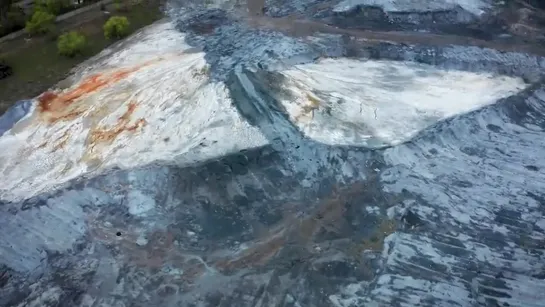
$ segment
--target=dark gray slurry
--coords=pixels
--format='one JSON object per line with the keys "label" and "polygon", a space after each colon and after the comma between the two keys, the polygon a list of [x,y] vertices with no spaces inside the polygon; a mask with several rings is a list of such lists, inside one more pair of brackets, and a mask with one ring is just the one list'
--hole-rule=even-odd
{"label": "dark gray slurry", "polygon": [[[364,39],[347,35],[317,35],[314,40],[299,40],[271,30],[255,30],[220,9],[176,15],[181,30],[189,32],[188,42],[205,50],[213,78],[224,81],[232,94],[233,106],[251,124],[259,128],[270,144],[194,165],[159,163],[132,169],[113,169],[96,177],[74,179],[66,187],[16,203],[0,202],[0,306],[228,306],[542,306],[545,301],[545,158],[545,104],[544,59],[537,56],[460,46],[440,47],[389,43],[371,44]],[[405,144],[373,151],[358,147],[325,145],[304,137],[291,123],[277,100],[282,94],[280,68],[326,56],[382,59],[428,63],[442,68],[518,76],[533,84],[525,90],[485,108],[435,124]],[[278,0],[278,7],[302,13],[308,3]],[[15,109],[7,113],[16,121],[22,116]],[[328,5],[315,12],[327,16]],[[267,12],[283,13],[270,4]]]}
{"label": "dark gray slurry", "polygon": [[5,113],[0,116],[0,136],[4,134],[8,130],[17,122],[22,119],[25,115],[29,113],[32,106],[32,100],[23,100],[17,102]]}

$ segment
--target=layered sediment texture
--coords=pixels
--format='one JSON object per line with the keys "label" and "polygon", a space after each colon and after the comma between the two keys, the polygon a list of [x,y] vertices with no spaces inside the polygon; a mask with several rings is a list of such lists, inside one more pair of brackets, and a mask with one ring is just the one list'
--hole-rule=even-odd
{"label": "layered sediment texture", "polygon": [[[250,3],[219,1],[204,6],[181,1],[168,4],[172,19],[151,26],[77,69],[65,88],[54,89],[32,100],[18,104],[0,119],[0,146],[5,149],[0,154],[0,306],[527,306],[541,306],[545,298],[545,199],[543,194],[545,85],[542,81],[544,62],[538,36],[518,34],[497,12],[508,10],[491,1],[419,1],[416,7],[409,1],[268,1]],[[461,33],[454,33],[456,27],[432,27],[434,16],[453,16],[450,25],[458,25]],[[503,22],[508,25],[500,30],[489,25]],[[361,13],[371,17],[363,20],[354,17]]]}

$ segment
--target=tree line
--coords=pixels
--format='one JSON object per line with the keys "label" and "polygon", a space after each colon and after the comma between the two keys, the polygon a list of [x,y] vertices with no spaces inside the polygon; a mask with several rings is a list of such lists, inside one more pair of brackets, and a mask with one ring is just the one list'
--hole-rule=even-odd
{"label": "tree line", "polygon": [[24,28],[29,20],[38,12],[45,12],[51,15],[57,16],[87,5],[98,2],[100,0],[25,0],[21,1],[9,0],[0,0],[0,37]]}

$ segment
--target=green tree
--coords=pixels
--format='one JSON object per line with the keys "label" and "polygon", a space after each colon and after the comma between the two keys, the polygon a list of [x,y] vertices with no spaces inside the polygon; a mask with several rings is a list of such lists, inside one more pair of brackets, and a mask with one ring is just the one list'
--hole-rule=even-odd
{"label": "green tree", "polygon": [[57,43],[57,46],[59,54],[65,56],[69,57],[73,57],[83,52],[86,46],[86,40],[85,36],[75,31],[72,31],[59,36]]}
{"label": "green tree", "polygon": [[129,33],[129,28],[130,24],[127,18],[123,16],[113,16],[104,24],[103,28],[105,37],[108,39],[118,39],[127,36]]}
{"label": "green tree", "polygon": [[32,16],[30,20],[26,22],[25,30],[30,34],[36,35],[37,34],[44,34],[52,32],[54,29],[55,25],[54,25],[56,17],[52,14],[42,11],[36,11]]}

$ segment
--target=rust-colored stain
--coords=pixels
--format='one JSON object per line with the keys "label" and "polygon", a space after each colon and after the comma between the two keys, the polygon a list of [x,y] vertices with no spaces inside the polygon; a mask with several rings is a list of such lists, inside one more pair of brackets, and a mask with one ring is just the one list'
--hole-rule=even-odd
{"label": "rust-colored stain", "polygon": [[301,107],[302,109],[301,113],[297,115],[294,119],[296,120],[294,121],[298,121],[302,118],[310,115],[311,120],[314,116],[314,111],[320,108],[320,102],[318,99],[307,93],[306,95],[307,103]]}
{"label": "rust-colored stain", "polygon": [[162,59],[161,58],[146,62],[134,67],[120,69],[111,73],[100,73],[94,74],[85,78],[73,89],[59,93],[51,91],[46,92],[38,97],[38,109],[45,117],[49,123],[67,120],[71,120],[79,116],[86,111],[87,107],[79,105],[73,105],[73,103],[86,95],[91,94],[106,87],[110,86],[126,78],[132,74]]}
{"label": "rust-colored stain", "polygon": [[[365,186],[357,183],[348,187],[342,188],[334,187],[330,197],[321,200],[317,205],[307,216],[303,217],[287,215],[274,231],[248,249],[237,255],[221,259],[215,262],[214,266],[219,270],[227,273],[231,271],[247,268],[254,268],[266,265],[280,253],[285,245],[294,243],[308,248],[315,243],[316,236],[322,230],[340,234],[345,227],[347,222],[345,217],[346,211],[345,203],[349,201],[354,196],[359,194]],[[305,203],[291,205],[296,208],[301,207],[308,207]]]}
{"label": "rust-colored stain", "polygon": [[313,212],[307,217],[299,222],[297,226],[297,230],[294,232],[296,236],[301,243],[308,244],[312,242],[316,234],[322,229],[334,233],[338,233],[345,223],[344,215],[346,210],[345,206],[346,198],[350,196],[350,191],[346,190],[338,191],[340,190],[335,189],[330,197],[322,200],[318,205],[315,211]]}
{"label": "rust-colored stain", "polygon": [[40,149],[46,147],[46,145],[49,143],[47,141],[40,144],[40,145],[36,147],[36,149]]}
{"label": "rust-colored stain", "polygon": [[271,237],[268,241],[259,244],[243,252],[240,256],[233,259],[224,259],[219,261],[214,265],[222,271],[228,271],[246,268],[252,268],[264,265],[280,251],[284,246],[286,239],[282,236]]}
{"label": "rust-colored stain", "polygon": [[66,144],[70,136],[69,131],[70,130],[66,130],[61,137],[60,137],[56,140],[59,141],[53,148],[52,152],[56,151],[63,148]]}
{"label": "rust-colored stain", "polygon": [[[174,271],[166,277],[176,281],[184,291],[190,291],[198,284],[198,280],[205,276],[208,268],[212,267],[224,275],[231,275],[237,272],[248,270],[265,269],[274,262],[274,267],[292,267],[299,264],[303,265],[312,264],[313,260],[322,257],[322,252],[315,249],[316,237],[321,230],[341,232],[346,223],[347,203],[351,202],[369,187],[369,183],[363,182],[340,188],[334,187],[330,196],[322,200],[302,218],[298,216],[285,219],[267,232],[265,237],[249,243],[249,248],[233,255],[225,256],[226,250],[197,253],[184,251],[182,246],[176,244],[177,236],[168,230],[156,230],[146,235],[147,242],[144,246],[136,243],[144,229],[118,228],[104,222],[98,215],[90,215],[87,222],[93,239],[108,244],[114,244],[119,248],[120,257],[124,257],[124,261],[149,270],[156,270],[162,268],[167,264],[174,268],[178,268],[183,272],[179,274]],[[357,270],[364,270],[366,278],[371,279],[375,276],[373,270],[361,256],[362,252],[367,250],[378,251],[382,250],[385,237],[396,230],[395,221],[382,220],[376,223],[377,228],[370,240],[356,241],[348,240],[346,255],[354,258],[354,263],[358,265]],[[305,201],[299,204],[293,204],[294,209],[309,206]],[[284,252],[284,247],[288,248],[289,252]],[[324,249],[329,247],[323,244]]]}
{"label": "rust-colored stain", "polygon": [[[52,152],[54,152],[64,147],[66,144],[70,136],[70,132],[69,130],[65,130],[63,134],[55,140],[59,143],[56,143],[53,147]],[[50,143],[49,138],[48,136],[45,137],[47,140],[43,142],[34,149],[40,149],[44,148]]]}
{"label": "rust-colored stain", "polygon": [[377,223],[376,228],[377,228],[370,238],[363,240],[359,246],[360,253],[367,250],[376,252],[381,251],[384,247],[384,241],[388,235],[393,234],[396,230],[396,225],[395,221],[391,220],[384,219]]}
{"label": "rust-colored stain", "polygon": [[96,128],[91,131],[88,138],[88,143],[94,145],[101,143],[110,143],[117,138],[118,135],[125,131],[129,132],[133,132],[143,127],[147,124],[146,120],[142,118],[138,119],[134,124],[130,124],[131,116],[134,112],[137,106],[136,102],[130,102],[128,106],[127,110],[122,116],[118,118],[117,122],[114,127],[108,128]]}

